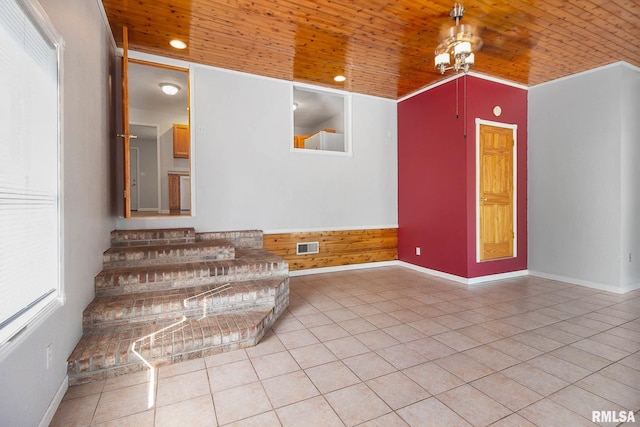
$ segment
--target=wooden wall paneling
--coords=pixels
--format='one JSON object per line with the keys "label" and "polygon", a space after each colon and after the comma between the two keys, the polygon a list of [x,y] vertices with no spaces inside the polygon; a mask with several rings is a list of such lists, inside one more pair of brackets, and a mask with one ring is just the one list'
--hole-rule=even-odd
{"label": "wooden wall paneling", "polygon": [[[365,263],[397,260],[397,228],[388,228],[386,229],[352,230],[340,231],[307,232],[272,234],[264,234],[264,248],[282,257],[287,260],[291,271]],[[319,253],[296,255],[296,244],[300,242],[315,242],[319,242]]]}

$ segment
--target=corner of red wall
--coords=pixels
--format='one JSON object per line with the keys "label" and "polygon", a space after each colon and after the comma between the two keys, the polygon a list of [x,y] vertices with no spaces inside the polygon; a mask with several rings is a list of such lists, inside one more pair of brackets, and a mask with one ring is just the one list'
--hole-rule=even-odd
{"label": "corner of red wall", "polygon": [[[398,103],[398,260],[430,269],[469,278],[527,269],[527,90],[471,76],[463,76]],[[517,125],[517,195],[517,254],[515,258],[478,263],[476,259],[476,228],[475,172],[476,118]],[[497,104],[502,108],[502,116],[493,116],[493,109]],[[416,256],[416,247],[420,247],[421,254]]]}

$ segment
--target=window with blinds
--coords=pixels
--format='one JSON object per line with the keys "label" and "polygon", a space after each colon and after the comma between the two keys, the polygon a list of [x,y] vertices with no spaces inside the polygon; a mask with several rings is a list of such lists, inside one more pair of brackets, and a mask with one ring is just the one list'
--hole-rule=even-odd
{"label": "window with blinds", "polygon": [[60,147],[59,54],[61,40],[36,0],[1,0],[0,6],[0,85],[2,92],[0,99],[0,116],[2,120],[0,133],[0,345],[5,343],[22,330],[40,314],[62,298],[61,276]]}

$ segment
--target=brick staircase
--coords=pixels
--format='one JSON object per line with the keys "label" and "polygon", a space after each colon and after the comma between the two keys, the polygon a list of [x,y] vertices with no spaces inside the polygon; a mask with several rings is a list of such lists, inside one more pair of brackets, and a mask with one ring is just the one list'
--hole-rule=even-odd
{"label": "brick staircase", "polygon": [[115,231],[111,232],[111,247],[103,255],[104,269],[95,278],[96,297],[83,312],[83,336],[70,356],[68,362],[69,385],[74,385],[107,378],[156,366],[210,355],[256,344],[289,304],[288,263],[281,258],[262,249],[262,232],[253,230],[215,233],[197,233],[191,228],[170,229]]}

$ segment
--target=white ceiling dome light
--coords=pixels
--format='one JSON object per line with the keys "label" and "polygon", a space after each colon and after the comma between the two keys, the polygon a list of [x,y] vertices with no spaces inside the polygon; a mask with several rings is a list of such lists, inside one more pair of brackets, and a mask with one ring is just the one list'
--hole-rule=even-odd
{"label": "white ceiling dome light", "polygon": [[179,92],[181,88],[179,86],[172,83],[160,83],[160,87],[163,92],[164,93],[171,96],[175,95]]}

